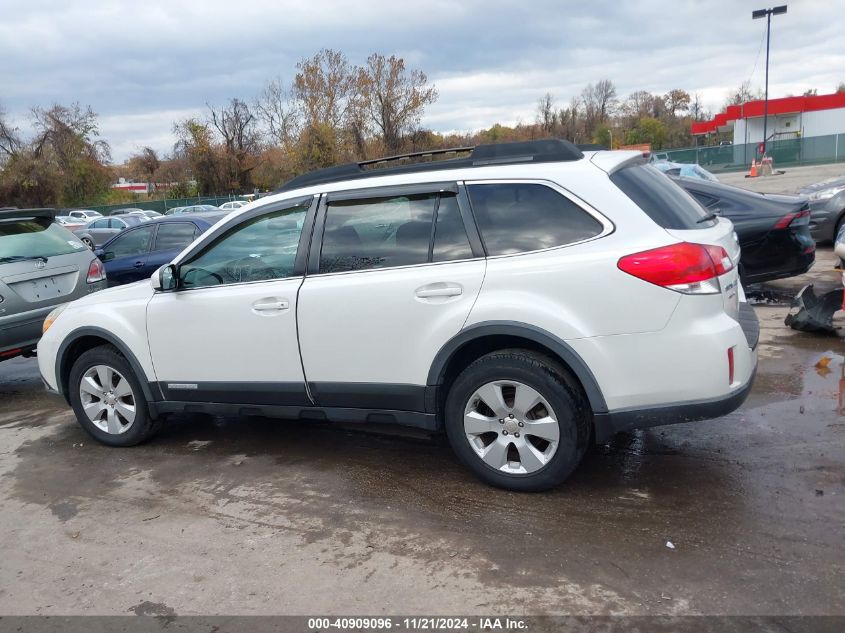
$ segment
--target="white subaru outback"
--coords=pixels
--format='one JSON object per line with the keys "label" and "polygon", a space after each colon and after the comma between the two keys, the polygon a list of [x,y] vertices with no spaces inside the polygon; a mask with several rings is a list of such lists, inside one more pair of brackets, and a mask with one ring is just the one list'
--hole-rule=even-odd
{"label": "white subaru outback", "polygon": [[458,458],[489,484],[519,490],[542,490],[562,482],[576,468],[590,441],[603,443],[618,431],[722,416],[738,407],[748,395],[756,369],[757,320],[744,299],[736,271],[740,252],[731,223],[709,213],[636,152],[582,151],[568,141],[547,141],[479,146],[461,156],[384,168],[377,161],[336,167],[297,177],[274,194],[233,212],[147,281],[100,292],[57,309],[47,319],[37,358],[46,387],[65,396],[85,431],[104,444],[127,447],[149,439],[168,413],[201,411],[227,415],[260,415],[311,420],[386,422],[445,431]]}

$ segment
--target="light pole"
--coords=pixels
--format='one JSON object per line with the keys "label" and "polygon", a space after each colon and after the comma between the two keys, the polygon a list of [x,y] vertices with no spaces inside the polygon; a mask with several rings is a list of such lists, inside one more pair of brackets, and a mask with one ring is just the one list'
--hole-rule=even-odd
{"label": "light pole", "polygon": [[765,156],[767,147],[767,126],[768,104],[768,81],[769,59],[769,48],[771,24],[771,16],[787,13],[787,5],[782,5],[773,8],[757,10],[752,11],[752,19],[767,18],[767,47],[766,58],[765,81],[764,118],[762,149],[762,155]]}

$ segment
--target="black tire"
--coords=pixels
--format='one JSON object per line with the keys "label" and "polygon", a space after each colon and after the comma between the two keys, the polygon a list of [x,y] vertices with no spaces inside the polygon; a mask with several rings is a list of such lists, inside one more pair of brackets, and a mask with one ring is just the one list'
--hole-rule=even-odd
{"label": "black tire", "polygon": [[[137,445],[152,437],[158,430],[158,420],[151,419],[142,386],[127,360],[112,345],[104,345],[85,351],[74,363],[69,374],[68,389],[70,402],[78,422],[86,432],[99,442],[107,445],[124,447]],[[130,427],[123,433],[113,434],[100,429],[90,420],[84,410],[80,392],[81,381],[86,372],[97,365],[104,365],[114,369],[128,381],[131,387],[135,410],[135,417]]]}
{"label": "black tire", "polygon": [[[449,389],[445,405],[445,426],[451,447],[459,459],[486,483],[497,487],[519,491],[538,491],[550,489],[564,482],[579,464],[587,449],[591,432],[591,412],[582,391],[566,369],[548,357],[529,350],[509,349],[490,353],[474,361],[458,376]],[[534,472],[521,474],[502,472],[485,463],[473,449],[464,431],[464,411],[471,397],[480,387],[492,381],[505,381],[510,380],[525,384],[538,392],[554,410],[558,421],[560,437],[557,450],[545,465]]]}
{"label": "black tire", "polygon": [[86,236],[84,236],[80,238],[81,240],[89,249],[93,251],[95,249],[95,245],[92,239]]}

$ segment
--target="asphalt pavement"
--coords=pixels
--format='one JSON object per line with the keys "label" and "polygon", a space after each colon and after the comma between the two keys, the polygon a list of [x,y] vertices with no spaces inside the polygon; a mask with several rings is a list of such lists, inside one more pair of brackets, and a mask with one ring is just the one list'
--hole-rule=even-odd
{"label": "asphalt pavement", "polygon": [[[81,430],[65,403],[43,393],[34,358],[0,362],[0,614],[497,614],[845,614],[845,386],[843,338],[796,333],[782,325],[788,306],[756,305],[762,328],[759,369],[753,392],[741,410],[720,419],[624,434],[590,452],[572,478],[556,491],[534,494],[511,493],[483,486],[459,465],[443,439],[396,428],[289,421],[187,417],[173,419],[153,441],[128,450],[100,446]],[[781,286],[785,291],[809,280],[832,286],[831,253],[823,250],[812,274]]]}

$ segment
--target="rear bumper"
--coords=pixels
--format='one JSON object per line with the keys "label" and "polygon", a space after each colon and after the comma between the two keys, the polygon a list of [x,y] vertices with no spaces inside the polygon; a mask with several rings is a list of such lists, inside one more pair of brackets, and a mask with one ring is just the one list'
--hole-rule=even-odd
{"label": "rear bumper", "polygon": [[751,391],[756,373],[756,362],[748,382],[724,397],[713,399],[672,404],[654,408],[616,411],[595,415],[594,420],[596,435],[596,443],[601,444],[606,443],[615,433],[636,429],[673,424],[698,421],[716,418],[729,414],[742,405]]}
{"label": "rear bumper", "polygon": [[839,213],[842,209],[837,206],[833,201],[838,199],[837,198],[821,201],[810,201],[810,208],[811,215],[810,222],[810,231],[814,239],[818,242],[824,242],[833,241],[835,237],[834,232]]}
{"label": "rear bumper", "polygon": [[745,302],[740,302],[738,320],[746,342],[749,362],[745,382],[739,385],[734,386],[726,393],[717,397],[664,404],[656,406],[624,408],[594,415],[596,443],[601,444],[607,442],[614,434],[634,429],[698,421],[716,418],[729,414],[741,406],[748,396],[752,388],[757,368],[757,347],[759,339],[759,322],[753,308]]}
{"label": "rear bumper", "polygon": [[6,317],[0,319],[0,358],[3,358],[2,354],[11,350],[20,349],[24,351],[30,351],[35,348],[41,336],[44,319],[55,306],[51,306],[46,308]]}

